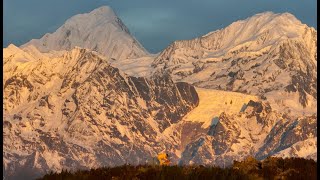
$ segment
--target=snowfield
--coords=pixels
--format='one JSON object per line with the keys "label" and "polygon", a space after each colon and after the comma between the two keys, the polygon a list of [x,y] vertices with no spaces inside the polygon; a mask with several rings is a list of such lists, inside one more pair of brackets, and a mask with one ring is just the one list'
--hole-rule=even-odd
{"label": "snowfield", "polygon": [[207,128],[211,125],[215,117],[219,117],[222,112],[229,114],[234,114],[240,112],[242,108],[246,106],[250,100],[256,101],[260,99],[256,96],[248,95],[241,93],[232,92],[215,90],[209,89],[200,88],[196,88],[199,98],[199,105],[185,116],[183,120],[187,121],[196,122],[203,122],[202,128]]}

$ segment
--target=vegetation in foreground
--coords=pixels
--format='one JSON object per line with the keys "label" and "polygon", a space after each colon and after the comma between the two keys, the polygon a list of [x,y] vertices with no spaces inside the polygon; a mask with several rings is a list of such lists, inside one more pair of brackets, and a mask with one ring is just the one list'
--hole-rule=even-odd
{"label": "vegetation in foreground", "polygon": [[284,158],[270,157],[262,161],[261,162],[251,157],[241,162],[234,161],[233,166],[226,168],[198,166],[162,166],[140,165],[139,166],[125,165],[111,168],[107,167],[95,169],[78,171],[74,172],[66,171],[65,170],[60,173],[50,173],[39,179],[46,180],[57,180],[55,179],[64,180],[81,180],[102,179],[100,180],[115,179],[123,180],[128,179],[154,180],[161,179],[161,180],[174,179],[217,179],[221,180],[228,179],[243,179],[247,180],[256,179],[299,179],[316,180],[317,170],[317,163],[313,160],[309,160],[301,158]]}

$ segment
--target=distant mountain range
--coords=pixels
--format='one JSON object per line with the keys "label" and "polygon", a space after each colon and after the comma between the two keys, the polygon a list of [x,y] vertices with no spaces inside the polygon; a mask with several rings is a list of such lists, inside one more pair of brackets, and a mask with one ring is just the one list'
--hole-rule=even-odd
{"label": "distant mountain range", "polygon": [[158,54],[151,54],[144,49],[110,8],[103,6],[88,13],[74,16],[52,34],[46,34],[39,40],[34,39],[18,48],[12,44],[4,48],[3,61],[4,75],[3,79],[4,107],[3,127],[4,133],[4,171],[6,179],[21,179],[38,177],[50,171],[72,170],[108,166],[115,166],[127,163],[134,164],[145,163],[158,153],[164,151],[168,152],[174,164],[195,164],[228,166],[235,160],[241,160],[250,155],[260,159],[270,156],[299,157],[317,159],[317,69],[317,30],[302,23],[289,13],[277,14],[270,12],[258,14],[245,20],[238,21],[225,28],[191,40],[176,41]]}

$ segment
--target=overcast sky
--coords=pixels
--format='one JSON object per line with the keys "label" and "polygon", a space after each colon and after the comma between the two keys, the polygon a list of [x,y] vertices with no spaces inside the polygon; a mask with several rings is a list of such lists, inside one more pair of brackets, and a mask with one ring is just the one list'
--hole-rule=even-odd
{"label": "overcast sky", "polygon": [[67,19],[76,14],[89,12],[94,9],[103,5],[111,6],[113,9],[126,25],[130,31],[144,46],[149,51],[155,53],[160,51],[172,42],[181,39],[190,39],[224,27],[237,20],[244,19],[258,13],[266,11],[271,11],[276,13],[285,12],[291,13],[304,23],[316,28],[317,22],[317,17],[316,0],[4,0],[4,39],[3,46],[5,47],[11,43],[17,45],[21,45],[34,38],[39,38],[48,32],[53,32],[64,23]]}

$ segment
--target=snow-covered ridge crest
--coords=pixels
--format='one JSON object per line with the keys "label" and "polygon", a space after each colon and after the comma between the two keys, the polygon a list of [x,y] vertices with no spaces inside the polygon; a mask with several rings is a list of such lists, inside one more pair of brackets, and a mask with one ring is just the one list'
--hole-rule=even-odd
{"label": "snow-covered ridge crest", "polygon": [[80,14],[74,16],[69,19],[59,28],[55,32],[46,34],[40,39],[34,39],[21,46],[22,48],[32,45],[39,49],[42,52],[48,52],[54,50],[70,50],[74,47],[77,46],[90,49],[98,52],[106,57],[120,60],[122,59],[135,58],[147,55],[148,53],[136,39],[132,36],[127,28],[110,7],[106,6],[103,6],[88,13]]}
{"label": "snow-covered ridge crest", "polygon": [[[287,12],[283,13],[275,13],[271,11],[265,11],[267,12],[262,12],[254,15],[243,20],[239,20],[234,22],[229,25],[231,26],[235,26],[239,24],[252,23],[260,23],[260,25],[267,24],[273,21],[276,23],[279,23],[283,25],[284,23],[289,24],[288,22],[290,22],[292,24],[300,25],[302,24],[300,20],[298,20],[295,16],[290,13]],[[214,31],[210,32],[207,34],[202,36],[202,37],[206,37],[211,35],[212,34],[221,30],[223,29],[221,29]],[[256,27],[255,27],[256,30],[260,29]]]}
{"label": "snow-covered ridge crest", "polygon": [[[194,54],[194,50],[199,54],[195,57],[201,58],[211,56],[220,56],[224,54],[233,47],[247,45],[246,50],[251,51],[257,51],[266,47],[274,44],[279,41],[287,39],[298,38],[303,39],[310,49],[314,49],[315,43],[312,41],[317,31],[313,28],[309,28],[306,24],[302,24],[295,16],[289,13],[280,13],[278,14],[270,12],[263,13],[260,13],[246,19],[237,21],[222,29],[211,32],[201,37],[190,40],[184,40],[176,41],[169,46],[157,57],[153,63],[154,67],[169,60],[172,64],[176,64],[180,62],[186,62],[182,59],[186,59]],[[186,54],[186,57],[181,56],[182,53]]]}

